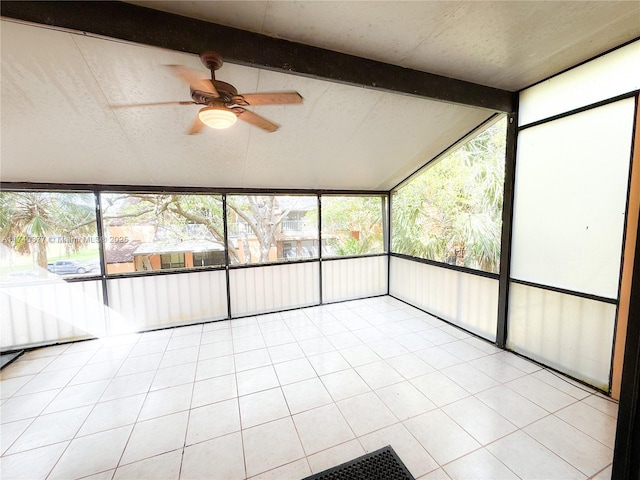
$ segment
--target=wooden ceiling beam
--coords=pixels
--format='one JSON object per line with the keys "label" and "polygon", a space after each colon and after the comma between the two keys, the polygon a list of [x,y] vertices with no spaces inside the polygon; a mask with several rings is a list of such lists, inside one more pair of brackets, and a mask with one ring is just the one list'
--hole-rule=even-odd
{"label": "wooden ceiling beam", "polygon": [[228,62],[248,66],[374,89],[399,93],[451,103],[482,108],[500,112],[513,112],[515,103],[512,92],[354,56],[178,15],[121,2],[95,1],[4,1],[0,2],[0,13],[4,17],[148,45],[195,54],[210,50],[218,51]]}

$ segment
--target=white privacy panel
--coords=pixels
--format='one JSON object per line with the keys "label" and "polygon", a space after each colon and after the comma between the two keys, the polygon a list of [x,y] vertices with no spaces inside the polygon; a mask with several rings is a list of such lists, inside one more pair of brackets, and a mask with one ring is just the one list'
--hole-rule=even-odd
{"label": "white privacy panel", "polygon": [[22,347],[104,336],[106,332],[105,312],[100,281],[88,281],[68,283],[61,279],[52,281],[36,282],[32,284],[4,285],[0,288],[0,329],[1,349],[6,350]]}
{"label": "white privacy panel", "polygon": [[618,294],[622,243],[626,204],[634,109],[634,99],[628,99],[521,131],[518,138],[513,230],[511,274],[513,278],[616,299]]}
{"label": "white privacy panel", "polygon": [[521,92],[519,99],[519,124],[524,125],[620,95],[640,89],[640,40],[632,43],[536,85]]}
{"label": "white privacy panel", "polygon": [[230,269],[230,278],[231,311],[233,317],[237,317],[319,304],[319,262],[314,262],[297,263],[259,266],[261,267]]}
{"label": "white privacy panel", "polygon": [[323,303],[327,303],[387,294],[387,284],[388,256],[378,256],[376,257],[353,258],[347,259],[326,261],[322,261],[322,285]]}
{"label": "white privacy panel", "polygon": [[107,281],[109,304],[111,308],[110,325],[112,333],[120,331],[137,331],[200,321],[221,319],[227,317],[227,303],[225,270],[122,278],[114,278]]}
{"label": "white privacy panel", "polygon": [[510,289],[508,341],[508,348],[604,390],[608,390],[612,348],[616,311],[616,305],[528,286],[512,283]]}
{"label": "white privacy panel", "polygon": [[491,341],[495,341],[497,328],[498,280],[413,261],[392,257],[390,268],[390,294],[430,313],[446,320]]}

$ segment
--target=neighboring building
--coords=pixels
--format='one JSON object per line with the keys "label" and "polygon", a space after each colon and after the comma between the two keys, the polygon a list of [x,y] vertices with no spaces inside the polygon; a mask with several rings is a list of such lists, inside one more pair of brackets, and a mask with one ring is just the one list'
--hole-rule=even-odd
{"label": "neighboring building", "polygon": [[105,244],[105,257],[107,274],[124,273],[134,271],[134,252],[142,242],[138,240],[132,240],[127,243],[109,243]]}
{"label": "neighboring building", "polygon": [[134,271],[145,271],[200,267],[225,265],[225,255],[224,246],[220,243],[207,240],[188,240],[179,242],[167,241],[143,243],[138,246],[133,253]]}
{"label": "neighboring building", "polygon": [[[105,244],[105,257],[107,269],[107,273],[127,273],[131,272],[224,265],[225,261],[224,247],[222,243],[201,238],[185,240],[178,239],[166,240],[154,240],[156,228],[151,225],[134,225],[130,226],[109,226],[107,237],[127,239],[128,241],[120,243],[114,242]],[[194,235],[201,232],[186,231],[187,236]],[[187,225],[185,230],[194,230],[195,225]]]}
{"label": "neighboring building", "polygon": [[[288,260],[318,257],[318,233],[317,216],[309,216],[310,212],[317,211],[317,201],[316,197],[292,196],[276,196],[276,208],[271,222],[277,223],[269,253],[268,261]],[[229,215],[230,220],[228,228],[229,241],[237,253],[239,264],[250,263],[260,258],[260,244],[254,232],[249,224],[230,210]],[[326,238],[323,238],[323,252],[326,252]]]}
{"label": "neighboring building", "polygon": [[317,215],[315,220],[311,220],[306,217],[309,212],[317,210],[317,199],[308,197],[279,197],[278,202],[281,212],[286,215],[281,221],[275,235],[277,258],[282,259],[313,258],[318,256],[318,234]]}

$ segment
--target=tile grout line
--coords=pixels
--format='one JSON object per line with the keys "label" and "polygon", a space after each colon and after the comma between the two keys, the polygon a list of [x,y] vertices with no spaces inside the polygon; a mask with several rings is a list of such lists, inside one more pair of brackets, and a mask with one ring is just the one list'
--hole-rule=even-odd
{"label": "tile grout line", "polygon": [[[311,354],[300,347],[300,342],[291,331],[291,326],[282,318],[278,319],[283,321],[288,332],[292,333],[295,340],[293,341],[282,345],[296,345],[302,353],[302,358],[308,361],[316,375],[314,378],[319,379],[323,386],[322,379],[313,363],[310,362],[309,358],[327,353],[337,352],[349,365],[349,368],[332,372],[326,374],[336,373],[347,370],[353,370],[358,376],[368,387],[370,391],[348,397],[344,399],[337,401],[330,395],[333,404],[338,410],[342,419],[347,425],[354,436],[354,438],[330,447],[315,453],[320,453],[330,449],[350,442],[355,439],[362,450],[366,452],[362,439],[365,436],[393,426],[399,425],[409,432],[412,439],[416,441],[419,446],[428,454],[428,451],[413,434],[404,424],[404,421],[399,419],[400,418],[384,401],[380,396],[378,390],[394,385],[406,382],[410,385],[413,385],[420,393],[426,397],[422,391],[416,387],[412,382],[415,377],[408,379],[394,368],[389,362],[389,359],[406,354],[410,354],[415,356],[425,362],[429,367],[433,368],[433,372],[430,373],[440,372],[449,367],[444,367],[440,369],[434,367],[417,355],[416,356],[416,351],[409,350],[403,354],[394,355],[390,357],[383,358],[363,364],[364,365],[368,365],[379,361],[384,363],[384,365],[390,367],[393,371],[398,373],[403,379],[388,385],[386,385],[377,389],[373,389],[364,379],[357,368],[363,365],[353,366],[342,353],[342,351],[353,347],[337,348],[328,337],[331,335],[326,333],[317,326],[321,325],[328,322],[324,322],[319,318],[313,317],[305,313],[306,317],[312,322],[312,325],[320,331],[320,336],[307,339],[303,338],[302,341],[304,341],[316,338],[320,338],[327,341],[332,346],[332,350],[329,352]],[[479,450],[486,449],[486,447],[518,431],[522,432],[526,436],[540,445],[546,450],[551,451],[556,456],[564,462],[572,466],[575,466],[573,464],[559,455],[553,450],[531,436],[527,434],[527,433],[524,429],[537,422],[549,417],[554,416],[564,423],[581,432],[603,445],[597,438],[593,437],[588,433],[556,415],[559,412],[576,404],[584,403],[585,405],[607,417],[616,418],[586,403],[585,400],[595,395],[594,393],[586,392],[590,394],[583,398],[577,398],[565,392],[561,389],[535,376],[535,375],[544,370],[538,370],[531,372],[523,372],[523,376],[510,380],[507,382],[503,383],[489,375],[478,369],[476,369],[493,380],[498,381],[498,385],[484,389],[472,394],[461,385],[453,379],[448,377],[444,372],[443,375],[464,390],[470,395],[464,398],[472,397],[478,401],[484,406],[491,409],[492,411],[497,413],[500,417],[505,419],[506,422],[512,423],[509,419],[505,417],[499,412],[479,398],[478,399],[477,395],[493,388],[502,387],[508,388],[510,392],[529,401],[546,412],[544,416],[537,419],[521,427],[515,425],[516,430],[493,440],[485,445],[478,441],[480,447],[469,452],[462,456],[451,461],[446,464],[439,466],[444,470],[445,465],[447,465]],[[340,401],[347,400],[358,396],[367,394],[372,392],[375,394],[375,398],[383,404],[391,413],[396,421],[391,425],[384,426],[362,435],[358,437],[342,412],[342,411],[337,404]],[[543,383],[553,390],[572,397],[573,401],[569,404],[564,406],[553,412],[549,412],[548,410],[537,403],[527,399],[528,398],[512,388],[513,387],[507,383],[523,378],[528,378],[526,377],[534,378]],[[120,463],[132,437],[135,426],[139,424],[139,419],[145,404],[152,390],[153,383],[157,377],[159,372],[161,363],[167,353],[171,338],[179,338],[174,336],[172,334],[163,351],[163,354],[157,366],[153,371],[154,373],[148,388],[146,392],[144,393],[145,397],[138,412],[136,419],[134,422],[124,447],[117,465],[113,472],[112,477],[115,476],[117,469],[121,467]],[[260,327],[260,323],[258,321],[257,324],[259,333],[264,345],[265,346],[245,351],[248,352],[264,348],[270,360],[269,366],[274,370],[278,383],[277,387],[282,394],[288,409],[289,417],[281,417],[284,418],[291,418],[295,428],[298,442],[302,445],[301,437],[296,424],[293,420],[293,416],[289,402],[284,394],[283,385],[275,369],[276,364],[273,360],[273,354],[269,349],[271,348],[265,340],[264,336],[265,334]],[[185,434],[182,447],[182,453],[179,474],[182,475],[183,471],[184,453],[186,446],[189,422],[193,408],[193,395],[195,390],[196,378],[199,365],[201,361],[199,357],[202,346],[202,338],[204,331],[201,329],[200,336],[200,341],[198,344],[198,353],[196,361],[196,372],[194,373],[194,377],[192,381],[191,395],[191,399],[188,410],[187,421],[187,427],[185,430]],[[78,437],[77,434],[82,428],[91,414],[97,406],[105,392],[115,379],[124,377],[117,377],[118,372],[120,372],[124,363],[127,359],[138,357],[130,357],[130,352],[115,373],[111,377],[105,388],[97,401],[92,404],[91,410],[78,429],[58,459],[53,465],[48,475],[49,477],[66,451],[68,450],[69,446],[73,441],[83,437]],[[241,396],[238,389],[237,373],[235,363],[235,359],[236,353],[245,353],[243,352],[236,352],[233,337],[228,340],[231,344],[232,353],[231,354],[234,365],[234,377],[236,381],[236,393],[235,397],[240,419],[240,434],[242,445],[245,477],[248,475],[244,443],[244,439],[242,432],[247,429],[242,427],[240,404],[240,400]],[[80,369],[52,399],[44,408],[45,410],[69,384],[88,363],[97,353],[97,350],[85,363]],[[460,400],[456,400],[445,405],[435,406],[434,410],[441,410],[444,415],[452,421],[473,438],[476,438],[466,430],[463,426],[459,424],[442,409],[444,407]],[[258,475],[277,469],[296,462],[303,458],[300,458],[275,467],[259,474]],[[458,338],[447,343],[464,342],[475,348],[474,345],[468,343],[469,338],[475,338],[473,337],[468,337],[464,338]],[[462,362],[456,365],[469,365],[474,368],[473,362],[479,359],[472,359],[466,360],[460,359]],[[340,323],[342,325],[349,322],[351,315],[342,320],[338,317],[335,317],[335,321]],[[368,324],[372,327],[385,334],[386,338],[392,338],[391,336],[378,328],[381,325],[373,324]],[[308,467],[311,471],[311,466],[309,462],[309,455],[307,455],[303,445],[302,449],[305,454],[304,458]],[[497,352],[486,352],[484,350],[481,358],[490,357]],[[33,422],[43,414],[41,413],[35,416],[23,432],[30,427]],[[360,338],[356,336],[360,342],[358,346],[363,346],[369,348],[368,343],[362,342]],[[353,334],[362,328],[357,328],[359,329],[351,330],[347,329],[347,331],[342,333],[348,333]],[[407,320],[405,317],[400,319],[394,320],[393,324],[402,321]],[[270,420],[261,424],[246,428],[250,428],[268,423],[279,419]],[[139,337],[135,343],[139,345],[142,337]],[[265,391],[263,388],[257,392],[252,392],[248,395]],[[596,473],[596,475],[607,469],[606,465],[603,469]],[[165,452],[147,457],[152,458],[156,456],[161,455]],[[301,413],[321,407],[312,407],[314,408],[297,413]],[[9,398],[15,397],[17,392],[14,392]],[[363,317],[354,312],[354,314],[366,321]],[[496,459],[507,468],[508,468],[500,459]],[[424,414],[424,412],[409,418],[412,418]],[[63,351],[57,355],[56,359],[63,354]],[[16,438],[15,442],[23,434],[19,434]],[[493,457],[497,458],[490,450],[489,452]],[[197,443],[202,443],[211,439],[207,439]],[[254,367],[246,371],[255,369],[260,367]],[[170,415],[171,413],[161,415],[161,416]],[[517,367],[510,365],[514,368],[521,370]],[[181,327],[176,327],[174,332]],[[315,309],[321,307],[310,307]],[[434,344],[435,347],[442,346]],[[146,459],[142,459],[132,463],[144,460]],[[580,471],[580,468],[574,467],[575,468]],[[361,327],[365,329],[370,327]],[[441,327],[432,327],[436,329]],[[112,427],[116,429],[121,427]],[[418,332],[410,332],[414,334]],[[503,362],[507,365],[511,364]],[[85,382],[89,384],[93,382]],[[81,386],[85,384],[77,384]],[[77,409],[81,407],[73,407]],[[56,442],[60,444],[64,442]],[[331,314],[333,312],[326,312]],[[170,351],[176,350],[174,348]],[[297,380],[294,384],[299,382]],[[304,312],[304,309],[300,310]],[[316,323],[317,320],[320,323]],[[502,361],[500,358],[498,361]],[[153,391],[159,391],[158,389]],[[125,396],[120,398],[126,398]],[[219,401],[213,403],[219,403]],[[25,385],[29,383],[28,381]],[[437,468],[433,470],[434,472]],[[178,450],[176,449],[171,451]],[[279,345],[275,345],[274,347]]]}
{"label": "tile grout line", "polygon": [[[114,473],[112,479],[116,474],[118,469],[123,466],[121,462],[128,447],[136,427],[138,425],[140,416],[150,392],[162,359],[167,350],[170,341],[173,336],[173,331],[172,334],[168,339],[166,344],[162,352],[162,356],[158,365],[155,369],[153,377],[145,393],[144,392],[145,397],[141,404],[140,409],[137,414],[136,418],[133,424],[126,441],[123,449],[120,455],[117,463],[114,469]],[[118,374],[127,360],[131,358],[136,358],[130,356],[131,352],[130,351],[125,360],[121,366],[112,378],[112,382],[117,378]],[[140,334],[136,345],[140,343],[140,340],[144,334]],[[132,375],[139,373],[145,373],[143,372],[137,372]],[[132,347],[132,349],[136,347]]]}
{"label": "tile grout line", "polygon": [[[71,445],[73,441],[77,438],[77,434],[80,430],[86,421],[86,420],[91,413],[95,408],[97,402],[95,402],[91,410],[76,432],[75,432],[73,436],[70,440],[65,440],[69,442],[58,458],[51,468],[45,478],[49,478]],[[57,395],[53,398],[41,412],[35,417],[34,422],[39,418],[46,409],[58,396],[63,391],[65,387],[61,388]],[[90,357],[91,358],[93,358],[97,352],[97,351]],[[57,359],[61,354],[65,352],[64,351],[59,354],[58,353]],[[88,364],[88,363],[90,359],[88,359],[85,363],[85,365]],[[106,389],[108,385],[104,387],[106,391]],[[47,366],[51,363],[53,363],[53,361],[47,365]],[[71,380],[68,380],[70,381],[66,383],[68,384]],[[102,393],[101,396],[104,392],[104,389]],[[64,350],[68,350],[68,347],[67,349]],[[16,441],[18,440],[17,438]]]}
{"label": "tile grout line", "polygon": [[[196,359],[196,366],[191,387],[191,397],[190,399],[186,425],[182,447],[182,451],[180,459],[180,466],[178,472],[178,480],[182,475],[184,465],[184,461],[185,451],[187,447],[187,439],[189,431],[189,427],[193,405],[193,398],[195,389],[198,367],[200,351],[202,344],[202,337],[204,333],[204,327],[201,327],[200,336],[200,340],[198,344]],[[150,389],[153,384],[153,379],[150,387]],[[173,338],[173,335],[170,337]],[[155,375],[154,378],[155,381]],[[144,408],[144,402],[143,405]]]}

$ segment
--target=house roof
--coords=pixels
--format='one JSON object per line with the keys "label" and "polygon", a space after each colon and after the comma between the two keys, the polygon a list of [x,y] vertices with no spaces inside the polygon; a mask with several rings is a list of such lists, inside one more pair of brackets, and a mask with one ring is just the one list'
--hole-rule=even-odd
{"label": "house roof", "polygon": [[127,243],[118,243],[112,242],[106,243],[104,248],[105,254],[105,259],[107,264],[116,263],[127,263],[132,262],[134,253],[141,243],[139,240],[133,240]]}
{"label": "house roof", "polygon": [[[135,2],[152,10],[129,4],[91,1],[79,8],[76,2],[5,2],[1,4],[2,73],[1,80],[2,181],[23,182],[284,189],[387,190],[495,114],[509,109],[511,93],[640,36],[640,2],[565,2],[384,1],[300,2],[276,1],[234,2]],[[255,107],[255,111],[281,125],[280,130],[270,135],[241,121],[226,131],[207,130],[196,136],[184,135],[200,108],[192,104],[113,109],[115,105],[189,100],[189,88],[164,66],[177,63],[207,73],[195,52],[217,50],[226,60],[216,77],[235,85],[240,92],[296,90],[306,99],[302,105]]]}
{"label": "house roof", "polygon": [[199,252],[224,251],[224,246],[220,243],[207,240],[188,240],[183,242],[163,241],[142,243],[134,250],[133,255],[165,254],[191,252],[195,253]]}

